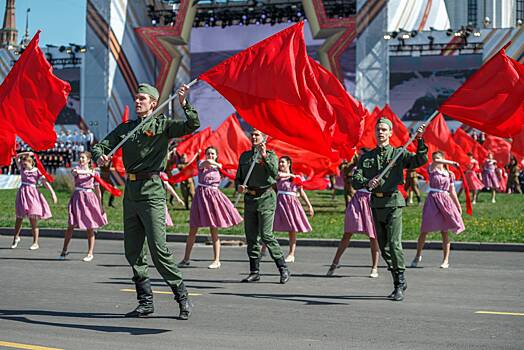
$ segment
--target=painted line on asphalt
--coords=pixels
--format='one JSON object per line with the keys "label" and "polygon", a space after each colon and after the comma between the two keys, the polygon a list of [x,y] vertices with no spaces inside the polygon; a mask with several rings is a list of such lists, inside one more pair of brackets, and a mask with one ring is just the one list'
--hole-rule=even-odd
{"label": "painted line on asphalt", "polygon": [[479,314],[499,315],[516,316],[524,316],[524,313],[505,312],[504,312],[486,311],[477,311],[474,313]]}
{"label": "painted line on asphalt", "polygon": [[[172,292],[164,291],[157,291],[153,290],[153,293],[156,294],[162,294],[173,295],[173,293]],[[131,292],[135,293],[137,291],[134,289],[120,289],[120,291],[125,292]],[[200,296],[203,294],[197,293],[189,293],[189,296]]]}
{"label": "painted line on asphalt", "polygon": [[42,346],[26,344],[10,342],[0,341],[0,347],[6,347],[19,349],[40,350],[62,350],[64,349],[46,347]]}

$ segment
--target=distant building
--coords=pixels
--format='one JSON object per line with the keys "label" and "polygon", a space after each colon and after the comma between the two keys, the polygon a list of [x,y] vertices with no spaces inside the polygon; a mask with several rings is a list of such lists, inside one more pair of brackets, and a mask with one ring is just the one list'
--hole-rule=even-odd
{"label": "distant building", "polygon": [[13,49],[17,47],[18,41],[18,32],[16,28],[15,9],[15,0],[6,0],[6,5],[4,15],[3,27],[0,31],[0,47],[3,48]]}

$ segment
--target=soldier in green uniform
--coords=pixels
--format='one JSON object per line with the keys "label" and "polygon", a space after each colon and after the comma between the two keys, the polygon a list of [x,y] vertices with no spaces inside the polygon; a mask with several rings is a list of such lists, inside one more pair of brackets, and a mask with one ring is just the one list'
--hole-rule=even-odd
{"label": "soldier in green uniform", "polygon": [[[236,188],[239,193],[244,194],[244,225],[247,244],[247,251],[250,263],[250,274],[242,282],[254,282],[260,280],[259,265],[261,254],[260,240],[266,245],[280,272],[280,283],[285,284],[291,277],[280,246],[278,242],[273,235],[273,224],[276,205],[276,194],[273,189],[278,173],[278,158],[274,152],[266,149],[263,132],[254,129],[251,134],[252,149],[241,154],[235,182]],[[247,181],[247,185],[243,185],[253,160],[257,160],[253,170]]]}
{"label": "soldier in green uniform", "polygon": [[[428,159],[427,155],[428,149],[421,136],[425,128],[424,123],[417,131],[418,145],[416,155],[400,148],[394,148],[389,144],[389,140],[392,135],[392,122],[386,118],[380,118],[377,122],[375,129],[377,144],[376,148],[362,155],[352,180],[353,187],[357,189],[367,188],[372,191],[371,205],[380,251],[392,274],[394,282],[394,291],[388,297],[398,301],[403,300],[407,284],[404,274],[405,268],[402,246],[402,209],[405,205],[405,201],[401,193],[397,191],[397,186],[404,183],[403,168],[409,168],[414,169],[425,164]],[[398,152],[403,152],[391,169],[379,180],[378,176],[387,165],[388,165]]]}
{"label": "soldier in green uniform", "polygon": [[[149,278],[147,257],[146,238],[153,263],[166,282],[172,289],[180,309],[179,319],[188,319],[191,313],[192,306],[180,272],[173,257],[167,247],[166,242],[165,209],[166,203],[165,190],[159,173],[165,170],[169,140],[195,131],[200,125],[197,112],[186,100],[186,95],[189,88],[185,84],[178,92],[178,97],[187,118],[185,122],[172,120],[161,114],[150,119],[123,144],[123,162],[127,172],[127,177],[123,202],[124,218],[124,245],[126,258],[133,270],[133,280],[137,291],[138,306],[135,310],[127,314],[126,317],[144,317],[154,312],[153,295]],[[100,167],[106,165],[110,159],[107,155],[122,139],[156,108],[159,95],[157,89],[147,84],[140,84],[135,99],[135,107],[138,119],[120,125],[96,145],[93,148],[93,157]]]}

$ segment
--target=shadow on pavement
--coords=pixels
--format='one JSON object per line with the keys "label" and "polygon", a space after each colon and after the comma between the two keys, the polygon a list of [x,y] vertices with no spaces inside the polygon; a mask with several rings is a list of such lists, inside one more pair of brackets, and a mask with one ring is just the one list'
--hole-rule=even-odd
{"label": "shadow on pavement", "polygon": [[211,294],[218,295],[235,296],[259,299],[268,299],[298,302],[303,303],[306,305],[349,305],[348,303],[344,302],[326,301],[329,300],[342,300],[340,301],[349,300],[390,300],[385,296],[372,296],[350,295],[338,296],[297,294],[261,294],[251,293],[247,294],[237,293],[230,293],[216,292]]}
{"label": "shadow on pavement", "polygon": [[[43,316],[60,317],[86,318],[91,319],[118,319],[123,318],[123,314],[95,313],[79,313],[39,310],[0,310],[0,319],[21,322],[29,324],[45,325],[63,328],[68,328],[79,329],[111,333],[127,333],[131,335],[140,335],[159,334],[172,331],[168,329],[148,328],[119,326],[95,325],[77,324],[70,322],[65,323],[33,320],[21,315]],[[172,319],[176,317],[149,317],[152,318],[167,318]]]}

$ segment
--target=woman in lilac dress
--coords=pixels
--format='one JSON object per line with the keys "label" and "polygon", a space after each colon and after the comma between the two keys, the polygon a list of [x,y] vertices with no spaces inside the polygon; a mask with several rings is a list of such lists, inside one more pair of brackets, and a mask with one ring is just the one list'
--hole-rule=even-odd
{"label": "woman in lilac dress", "polygon": [[216,148],[212,147],[208,147],[205,151],[205,160],[199,162],[198,167],[198,185],[195,196],[193,200],[190,212],[189,233],[187,240],[184,259],[179,263],[178,267],[186,267],[190,265],[190,257],[199,227],[209,227],[213,246],[214,258],[212,263],[207,267],[211,269],[217,269],[221,267],[220,258],[220,250],[221,246],[218,234],[218,228],[227,228],[238,224],[242,222],[242,218],[227,196],[220,191],[219,186],[221,179],[220,170],[222,166],[218,161],[218,152]]}
{"label": "woman in lilac dress", "polygon": [[290,157],[284,156],[279,159],[279,172],[277,178],[277,200],[273,226],[273,231],[284,232],[288,232],[289,240],[289,251],[285,261],[292,264],[295,260],[297,233],[310,232],[312,229],[300,202],[299,197],[303,199],[307,206],[309,215],[313,218],[314,210],[307,196],[302,187],[300,178],[292,173],[292,161]]}
{"label": "woman in lilac dress", "polygon": [[[371,197],[371,193],[365,189],[361,189],[356,192],[351,199],[346,208],[345,217],[344,234],[340,242],[334,258],[326,276],[332,276],[336,269],[340,267],[339,263],[342,256],[349,244],[351,238],[354,233],[360,233],[368,235],[370,242],[372,262],[371,272],[369,278],[378,278],[379,247],[376,237],[376,232],[373,220],[372,212],[370,204]],[[364,148],[360,154],[367,152]]]}
{"label": "woman in lilac dress", "polygon": [[75,229],[87,230],[88,250],[87,254],[83,259],[84,262],[89,262],[93,260],[93,252],[95,244],[95,235],[94,230],[106,225],[108,221],[102,205],[100,188],[94,177],[96,175],[94,170],[90,168],[91,156],[91,152],[82,152],[79,158],[79,166],[71,170],[74,178],[75,188],[68,205],[68,227],[65,233],[64,242],[62,252],[59,257],[60,260],[64,260],[68,254],[68,246],[72,238],[74,228]]}
{"label": "woman in lilac dress", "polygon": [[417,244],[417,252],[415,257],[410,266],[416,268],[422,259],[422,252],[425,242],[428,233],[440,231],[442,236],[443,258],[441,268],[449,268],[450,241],[448,234],[449,230],[457,234],[464,231],[465,227],[461,216],[462,212],[461,206],[455,191],[453,174],[447,168],[448,165],[458,166],[457,162],[446,160],[442,151],[437,151],[432,154],[432,163],[429,168],[429,179],[430,191],[427,197],[423,208],[421,228]]}
{"label": "woman in lilac dress", "polygon": [[482,179],[485,187],[491,191],[491,202],[496,204],[496,191],[499,187],[499,181],[496,172],[496,166],[497,162],[493,157],[493,153],[489,152],[487,158],[483,164]]}
{"label": "woman in lilac dress", "polygon": [[473,200],[472,204],[476,204],[477,197],[480,190],[484,188],[483,182],[479,179],[478,174],[480,172],[480,168],[477,160],[474,157],[472,152],[468,152],[468,154],[470,161],[464,174],[468,184],[469,190],[473,192]]}
{"label": "woman in lilac dress", "polygon": [[51,218],[52,216],[50,208],[43,194],[38,190],[37,185],[39,181],[50,191],[54,203],[57,204],[57,198],[53,189],[39,170],[35,167],[35,163],[32,152],[24,152],[18,154],[15,159],[17,165],[20,171],[21,177],[21,186],[18,191],[16,197],[16,217],[13,241],[11,248],[15,250],[21,240],[20,233],[23,219],[27,217],[31,224],[33,240],[30,250],[35,250],[39,248],[38,240],[39,236],[38,220]]}

